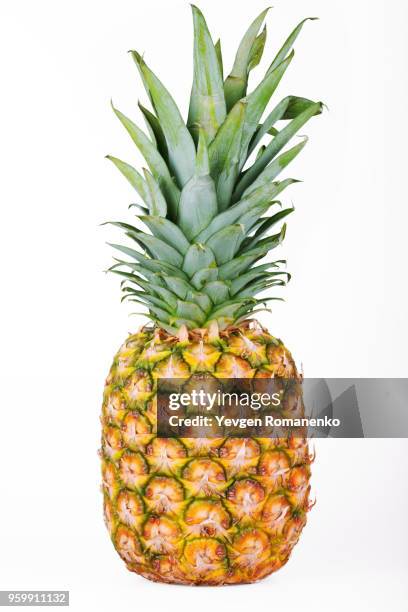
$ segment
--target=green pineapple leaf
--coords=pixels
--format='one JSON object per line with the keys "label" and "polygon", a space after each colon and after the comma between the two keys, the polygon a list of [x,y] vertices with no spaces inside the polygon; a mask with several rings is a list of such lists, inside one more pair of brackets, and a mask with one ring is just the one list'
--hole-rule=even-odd
{"label": "green pineapple leaf", "polygon": [[[262,125],[259,126],[254,135],[249,147],[249,153],[251,153],[266,134],[276,136],[279,132],[273,127],[276,122],[280,120],[286,120],[293,119],[299,115],[313,104],[315,103],[311,100],[294,96],[288,96],[279,103],[271,112],[267,117]],[[321,108],[317,109],[315,114],[321,114]],[[259,157],[259,151],[257,156]]]}
{"label": "green pineapple leaf", "polygon": [[278,52],[276,56],[268,69],[267,74],[268,74],[275,70],[277,66],[281,63],[291,49],[303,26],[306,21],[319,19],[315,17],[306,18],[299,23],[286,40]]}
{"label": "green pineapple leaf", "polygon": [[218,276],[218,268],[214,267],[210,267],[208,268],[204,268],[199,270],[193,275],[191,279],[191,283],[196,289],[201,290],[206,284],[217,280]]}
{"label": "green pineapple leaf", "polygon": [[209,145],[213,139],[219,127],[224,121],[226,114],[226,108],[222,76],[220,68],[219,59],[205,20],[201,12],[196,6],[192,5],[194,29],[194,75],[188,119],[188,126],[194,137],[198,140],[199,131],[200,127],[204,132]]}
{"label": "green pineapple leaf", "polygon": [[255,181],[262,171],[269,163],[281,150],[287,143],[310,118],[315,115],[318,110],[322,109],[322,102],[318,102],[311,105],[281,130],[278,135],[273,138],[266,148],[263,153],[243,175],[241,179],[238,183],[234,193],[234,199],[239,199],[249,186]]}
{"label": "green pineapple leaf", "polygon": [[192,319],[196,321],[201,324],[205,321],[206,317],[205,313],[196,303],[192,302],[183,301],[179,299],[177,302],[176,312],[177,316],[183,318]]}
{"label": "green pineapple leaf", "polygon": [[260,209],[267,204],[271,205],[275,202],[274,198],[288,186],[299,181],[289,178],[283,181],[262,185],[242,200],[238,202],[225,211],[217,215],[205,229],[196,237],[196,241],[205,243],[214,233],[239,221],[241,217],[250,211],[256,208]]}
{"label": "green pineapple leaf", "polygon": [[195,163],[195,148],[193,140],[182,118],[178,108],[168,91],[161,82],[146,64],[141,56],[135,51],[130,52],[143,77],[143,81],[151,99],[167,143],[169,166],[172,172],[176,177],[180,187],[183,187],[191,177],[194,171]]}
{"label": "green pineapple leaf", "polygon": [[[128,295],[129,298],[136,296],[140,302],[138,303],[143,303],[150,306],[153,305],[161,309],[165,312],[171,315],[171,311],[168,304],[165,301],[158,298],[143,291],[139,291],[132,289],[126,294],[125,299]],[[140,284],[135,280],[134,282],[137,284]]]}
{"label": "green pineapple leaf", "polygon": [[259,122],[265,110],[268,103],[280,82],[286,70],[290,64],[293,58],[293,51],[289,56],[278,65],[274,70],[267,74],[262,81],[252,93],[247,96],[247,106],[245,122],[241,146],[240,167],[242,168],[248,156],[248,149],[252,138],[258,127]]}
{"label": "green pineapple leaf", "polygon": [[150,172],[144,169],[144,174],[149,197],[149,212],[151,216],[165,217],[167,213],[167,204],[165,199],[161,191],[159,186]]}
{"label": "green pineapple leaf", "polygon": [[187,297],[187,301],[191,301],[195,303],[206,313],[210,311],[213,305],[211,300],[206,292],[198,292],[193,290],[188,293]]}
{"label": "green pineapple leaf", "polygon": [[173,180],[166,164],[154,145],[150,141],[146,135],[128,118],[122,113],[116,109],[112,105],[114,112],[121,122],[144,157],[154,177],[162,190],[168,204],[170,213],[172,218],[176,218],[177,214],[178,203],[180,198],[180,192]]}
{"label": "green pineapple leaf", "polygon": [[164,281],[171,291],[180,299],[185,300],[188,293],[192,290],[192,286],[187,282],[179,277],[173,276],[164,275],[163,277]]}
{"label": "green pineapple leaf", "polygon": [[155,115],[138,101],[138,105],[140,110],[144,116],[145,122],[147,126],[152,139],[156,146],[160,154],[168,165],[168,150],[165,136],[159,121]]}
{"label": "green pineapple leaf", "polygon": [[266,232],[280,221],[293,212],[294,212],[294,208],[289,208],[281,211],[267,218],[261,223],[253,236],[246,239],[243,243],[243,249],[251,248],[255,247],[266,233]]}
{"label": "green pineapple leaf", "polygon": [[150,196],[148,188],[144,179],[134,167],[118,158],[109,155],[105,157],[110,160],[119,170],[122,174],[129,182],[134,188],[142,199],[147,205],[150,209]]}
{"label": "green pineapple leaf", "polygon": [[[267,294],[270,289],[285,286],[291,275],[281,268],[284,260],[266,261],[267,254],[282,243],[286,232],[285,219],[294,208],[283,208],[277,197],[286,187],[298,181],[291,178],[279,181],[277,177],[304,148],[307,138],[285,147],[308,120],[322,111],[322,103],[295,96],[287,96],[270,111],[268,105],[293,58],[293,46],[306,20],[302,21],[289,35],[258,85],[248,92],[249,73],[259,64],[264,53],[267,31],[263,23],[268,9],[264,10],[250,25],[239,45],[230,74],[224,79],[223,59],[220,40],[214,45],[202,12],[193,5],[194,43],[194,73],[187,125],[169,92],[136,51],[131,52],[152,105],[152,111],[138,102],[147,127],[146,133],[122,113],[112,107],[146,161],[149,169],[140,174],[133,166],[115,157],[108,157],[136,190],[141,201],[129,206],[136,209],[136,225],[144,223],[146,232],[129,223],[113,221],[137,247],[111,244],[122,256],[116,257],[109,271],[119,275],[125,300],[143,305],[153,323],[175,335],[184,324],[188,329],[208,327],[216,322],[221,330],[265,309],[268,301],[281,299]],[[282,225],[280,231],[271,235],[271,229]]]}
{"label": "green pineapple leaf", "polygon": [[142,205],[135,203],[131,203],[128,207],[129,209],[134,208],[139,212],[143,214],[148,214],[150,209]]}
{"label": "green pineapple leaf", "polygon": [[249,284],[246,288],[236,294],[236,297],[239,298],[251,297],[256,295],[272,287],[281,286],[285,286],[286,282],[281,279],[277,279],[272,282],[268,283],[263,281],[257,283],[253,283]]}
{"label": "green pineapple leaf", "polygon": [[266,134],[270,134],[273,127],[276,122],[284,118],[285,113],[289,105],[290,101],[290,95],[279,102],[277,106],[270,112],[262,124],[258,126],[253,136],[249,145],[248,151],[249,155],[255,148]]}
{"label": "green pineapple leaf", "polygon": [[214,305],[225,303],[229,298],[230,293],[228,285],[222,281],[214,281],[206,284],[204,289],[206,293],[210,298]]}
{"label": "green pineapple leaf", "polygon": [[234,64],[231,72],[224,83],[225,98],[228,112],[235,104],[235,103],[246,95],[249,72],[260,60],[265,42],[265,36],[256,43],[259,30],[264,20],[269,9],[268,7],[252,22],[241,41],[235,57]]}
{"label": "green pineapple leaf", "polygon": [[210,315],[210,319],[228,318],[227,319],[235,320],[236,313],[241,307],[251,302],[255,303],[255,301],[250,298],[244,298],[242,299],[230,300],[218,308],[213,310]]}
{"label": "green pineapple leaf", "polygon": [[239,248],[245,236],[243,225],[237,224],[235,225],[231,225],[220,230],[211,236],[206,245],[210,247],[215,256],[218,266],[231,260]]}
{"label": "green pineapple leaf", "polygon": [[[293,119],[299,115],[308,108],[314,103],[312,100],[306,98],[295,96],[288,96],[289,102],[287,107],[282,117],[283,120],[288,120]],[[316,115],[321,114],[322,110],[322,107],[316,109]]]}
{"label": "green pineapple leaf", "polygon": [[162,260],[172,265],[177,267],[182,265],[183,259],[182,255],[175,249],[156,237],[144,233],[140,231],[131,231],[127,234],[150,253],[149,254],[156,259]]}
{"label": "green pineapple leaf", "polygon": [[[172,317],[170,313],[169,313],[165,310],[152,305],[153,304],[149,304],[149,309],[150,313],[151,313],[161,321],[166,322],[164,323],[169,323],[172,321]],[[137,299],[133,301],[137,302]],[[134,300],[129,300],[132,301]]]}
{"label": "green pineapple leaf", "polygon": [[[163,261],[151,259],[136,250],[129,247],[113,243],[107,243],[113,248],[133,258],[144,268],[152,272],[168,274],[172,274],[184,279],[188,277],[181,271],[179,267],[175,266]],[[134,264],[127,263],[128,267]]]}
{"label": "green pineapple leaf", "polygon": [[193,277],[198,270],[216,266],[214,254],[209,247],[200,243],[195,243],[190,246],[185,256],[182,269],[189,277]]}
{"label": "green pineapple leaf", "polygon": [[220,74],[221,74],[221,78],[223,79],[223,58],[222,53],[221,40],[220,39],[216,42],[215,46],[215,50],[218,62]]}
{"label": "green pineapple leaf", "polygon": [[[302,151],[308,140],[305,136],[302,141],[298,144],[283,153],[277,157],[263,170],[255,181],[246,189],[242,195],[243,197],[247,196],[258,188],[273,181],[288,164]],[[238,190],[237,195],[240,194]]]}
{"label": "green pineapple leaf", "polygon": [[252,47],[250,56],[248,66],[249,71],[253,70],[260,62],[262,58],[266,42],[267,34],[267,29],[265,25],[261,33],[257,37]]}
{"label": "green pineapple leaf", "polygon": [[235,279],[231,282],[230,289],[231,295],[235,295],[239,291],[242,289],[252,281],[270,277],[270,276],[274,275],[289,274],[283,271],[275,272],[269,271],[273,264],[267,263],[268,264],[263,264],[252,269],[246,273],[241,275]]}
{"label": "green pineapple leaf", "polygon": [[259,248],[247,253],[244,255],[239,255],[230,261],[219,267],[218,273],[220,280],[233,280],[243,273],[247,271],[252,264],[267,254],[267,250],[264,248]]}
{"label": "green pineapple leaf", "polygon": [[177,308],[177,298],[172,291],[168,289],[157,284],[146,284],[145,291],[150,294],[153,292],[165,303],[166,303],[172,312]]}
{"label": "green pineapple leaf", "polygon": [[173,245],[176,250],[184,256],[190,246],[190,244],[179,227],[167,219],[160,217],[155,217],[142,215],[138,218],[149,228],[153,235],[170,245]]}
{"label": "green pineapple leaf", "polygon": [[211,174],[216,183],[218,206],[219,211],[225,210],[230,204],[231,197],[240,168],[239,166],[242,136],[244,126],[246,107],[246,101],[239,101],[229,113],[226,119],[218,131],[216,136],[210,146],[209,151]]}
{"label": "green pineapple leaf", "polygon": [[281,229],[277,234],[261,239],[254,239],[241,251],[242,255],[247,255],[256,249],[265,249],[267,253],[272,250],[278,246],[282,243],[285,237],[286,233],[286,224],[284,224]]}
{"label": "green pineapple leaf", "polygon": [[252,208],[246,212],[239,218],[239,222],[244,228],[245,234],[247,234],[255,227],[262,222],[262,215],[266,213],[272,205],[277,204],[277,201],[273,201]]}
{"label": "green pineapple leaf", "polygon": [[131,262],[120,260],[115,258],[115,260],[118,263],[110,267],[108,271],[112,272],[116,270],[120,267],[127,267],[137,274],[141,275],[148,281],[155,284],[159,284],[164,287],[164,284],[161,275],[157,272],[151,272],[141,265]]}
{"label": "green pineapple leaf", "polygon": [[217,198],[214,181],[210,175],[208,152],[203,131],[201,129],[199,139],[195,173],[188,183],[183,188],[180,199],[177,222],[187,239],[191,240],[201,232],[210,222],[214,218],[218,211]]}

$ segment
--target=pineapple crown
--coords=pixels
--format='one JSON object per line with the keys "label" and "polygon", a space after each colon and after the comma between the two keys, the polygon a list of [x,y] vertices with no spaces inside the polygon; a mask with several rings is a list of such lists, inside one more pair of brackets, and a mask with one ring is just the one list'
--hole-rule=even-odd
{"label": "pineapple crown", "polygon": [[113,156],[108,157],[133,186],[144,204],[135,205],[139,213],[136,217],[148,231],[123,222],[108,222],[121,228],[138,249],[116,244],[110,245],[128,257],[127,261],[116,258],[110,271],[122,276],[123,298],[146,306],[150,319],[170,333],[176,333],[183,325],[189,329],[210,327],[215,324],[222,329],[245,318],[276,297],[255,297],[271,287],[285,285],[291,276],[280,267],[287,262],[281,260],[253,265],[282,243],[287,225],[270,233],[294,208],[282,208],[277,196],[296,179],[275,180],[280,173],[303,149],[307,139],[282,152],[285,146],[311,117],[322,112],[322,103],[295,96],[289,96],[280,101],[260,123],[273,94],[294,56],[293,45],[307,18],[293,30],[273,60],[261,81],[251,93],[247,92],[249,73],[262,59],[266,38],[266,25],[259,34],[268,9],[262,12],[249,27],[239,46],[231,73],[224,81],[220,40],[214,45],[203,15],[197,7],[192,6],[194,27],[194,75],[187,124],[183,119],[169,92],[136,51],[131,52],[152,106],[152,111],[139,104],[149,136],[117,109],[113,110],[146,160],[149,170],[143,169],[144,177],[131,165]]}

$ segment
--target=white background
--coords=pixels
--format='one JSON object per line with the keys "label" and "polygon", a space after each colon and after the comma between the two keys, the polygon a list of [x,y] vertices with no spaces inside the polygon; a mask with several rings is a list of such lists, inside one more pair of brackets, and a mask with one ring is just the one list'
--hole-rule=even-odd
{"label": "white background", "polygon": [[[133,162],[142,161],[108,106],[111,95],[119,109],[141,121],[135,102],[146,99],[127,49],[137,48],[172,91],[184,112],[187,108],[192,66],[192,31],[189,5],[183,0],[104,1],[2,0],[0,5],[1,87],[0,169],[2,274],[0,502],[0,589],[70,589],[72,610],[242,610],[264,608],[313,611],[354,609],[406,611],[408,557],[407,442],[395,440],[320,441],[313,482],[318,502],[290,563],[273,577],[253,586],[198,589],[157,585],[130,574],[114,551],[102,523],[98,485],[99,405],[105,376],[116,347],[142,322],[120,304],[117,279],[101,273],[110,264],[110,253],[103,241],[117,238],[116,230],[97,227],[105,219],[130,219],[126,209],[134,197],[128,185],[103,157],[108,152]],[[291,167],[290,175],[306,181],[287,191],[286,202],[296,206],[282,251],[295,278],[286,291],[286,301],[261,318],[273,333],[283,338],[308,376],[408,376],[406,311],[407,219],[406,184],[407,9],[405,0],[289,0],[277,2],[268,17],[269,38],[264,66],[296,23],[306,16],[319,16],[321,20],[307,23],[295,46],[296,56],[278,92],[279,99],[290,93],[324,101],[330,109],[305,127],[311,142]],[[266,4],[263,0],[200,0],[214,37],[222,36],[225,63],[228,70],[241,34]]]}

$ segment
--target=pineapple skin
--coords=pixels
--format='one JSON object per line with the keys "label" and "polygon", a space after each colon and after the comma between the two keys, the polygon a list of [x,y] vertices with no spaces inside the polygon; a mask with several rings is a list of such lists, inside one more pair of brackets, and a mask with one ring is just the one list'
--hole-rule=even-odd
{"label": "pineapple skin", "polygon": [[310,508],[310,478],[312,457],[305,438],[258,438],[164,439],[156,437],[155,389],[158,378],[189,378],[196,373],[223,378],[282,377],[299,377],[293,358],[282,342],[272,336],[256,322],[246,321],[236,326],[231,326],[215,337],[207,329],[188,331],[181,340],[158,327],[144,328],[127,339],[114,358],[105,386],[102,413],[102,484],[105,522],[115,548],[129,570],[153,581],[190,585],[223,585],[255,582],[278,570],[287,562],[305,524],[307,512]]}

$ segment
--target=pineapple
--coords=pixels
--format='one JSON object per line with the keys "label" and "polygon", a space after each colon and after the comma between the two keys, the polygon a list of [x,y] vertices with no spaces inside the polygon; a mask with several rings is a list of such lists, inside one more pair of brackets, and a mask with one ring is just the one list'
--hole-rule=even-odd
{"label": "pineapple", "polygon": [[151,322],[127,338],[115,357],[105,385],[102,414],[103,432],[101,454],[105,521],[116,550],[130,570],[157,582],[199,585],[239,584],[256,581],[281,568],[287,561],[304,527],[310,504],[310,466],[312,459],[305,438],[159,438],[156,434],[156,387],[159,378],[182,378],[193,386],[195,378],[300,378],[289,350],[253,318],[260,306],[277,297],[256,297],[272,287],[284,285],[289,276],[282,268],[284,260],[266,261],[267,254],[283,242],[286,226],[272,232],[294,208],[283,208],[277,198],[295,179],[275,180],[280,172],[302,151],[306,138],[282,152],[288,142],[310,118],[322,112],[322,103],[294,96],[283,98],[261,121],[273,94],[293,58],[292,46],[306,19],[288,37],[256,88],[247,92],[250,71],[259,64],[264,50],[267,29],[260,31],[267,11],[262,12],[250,26],[240,43],[230,75],[224,80],[220,41],[214,45],[201,11],[193,5],[194,39],[194,75],[188,118],[185,124],[172,96],[136,51],[131,52],[152,105],[152,111],[139,104],[147,126],[148,136],[115,107],[115,113],[146,160],[144,176],[123,160],[108,156],[140,196],[135,225],[116,221],[134,246],[112,245],[121,254],[110,269],[121,276],[124,298],[145,306]]}

